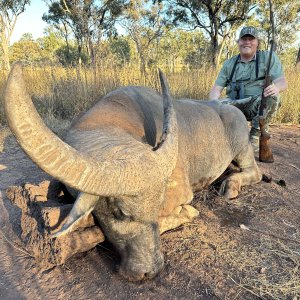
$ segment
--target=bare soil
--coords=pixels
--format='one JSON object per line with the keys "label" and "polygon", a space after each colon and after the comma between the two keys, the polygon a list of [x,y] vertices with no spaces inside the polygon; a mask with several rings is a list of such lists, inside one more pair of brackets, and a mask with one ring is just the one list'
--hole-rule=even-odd
{"label": "bare soil", "polygon": [[[51,207],[51,198],[61,202],[60,194],[48,194],[56,188],[49,188],[53,181],[27,158],[7,129],[2,128],[0,134],[0,299],[98,299],[242,299],[269,299],[300,300],[300,126],[271,126],[273,152],[275,160],[272,164],[258,163],[262,171],[267,175],[261,183],[248,187],[244,187],[236,200],[227,200],[217,195],[216,185],[196,194],[193,203],[201,214],[191,223],[162,235],[162,247],[165,257],[165,269],[155,278],[146,282],[132,283],[122,278],[117,271],[120,260],[118,254],[108,242],[88,241],[96,245],[90,250],[68,258],[66,245],[74,247],[69,241],[61,245],[46,242],[41,246],[41,226],[48,226],[32,219],[32,211],[44,206]],[[30,198],[31,204],[25,210],[23,199]],[[38,212],[43,216],[43,208]],[[52,261],[60,257],[60,261]],[[31,191],[29,197],[26,191]]]}

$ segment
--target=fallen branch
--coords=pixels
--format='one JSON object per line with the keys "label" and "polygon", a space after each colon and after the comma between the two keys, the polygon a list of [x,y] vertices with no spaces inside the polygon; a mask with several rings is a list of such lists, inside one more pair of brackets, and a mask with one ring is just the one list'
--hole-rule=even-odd
{"label": "fallen branch", "polygon": [[300,244],[300,242],[296,240],[291,239],[283,237],[281,237],[275,234],[263,231],[253,228],[243,225],[245,224],[240,224],[240,228],[244,230],[254,231],[265,235],[271,236],[278,239],[292,242],[299,244]]}
{"label": "fallen branch", "polygon": [[232,277],[228,275],[229,278],[237,285],[248,292],[254,295],[260,299],[267,300],[267,299],[263,297],[263,296],[256,293],[250,289],[247,288],[243,285],[235,281]]}
{"label": "fallen branch", "polygon": [[9,240],[3,232],[3,231],[0,230],[0,232],[4,238],[11,246],[25,254],[30,257],[34,258],[34,256],[33,256],[28,252],[20,247],[16,246],[13,242]]}
{"label": "fallen branch", "polygon": [[298,170],[299,172],[300,170],[300,168],[299,168],[292,164],[288,163],[287,164],[280,162],[276,162],[274,163],[281,164],[286,166],[290,166]]}

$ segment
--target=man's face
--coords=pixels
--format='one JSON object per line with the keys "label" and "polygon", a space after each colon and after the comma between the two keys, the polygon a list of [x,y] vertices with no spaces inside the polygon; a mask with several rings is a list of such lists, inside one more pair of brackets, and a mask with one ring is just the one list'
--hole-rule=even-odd
{"label": "man's face", "polygon": [[251,35],[246,35],[244,36],[238,40],[238,45],[240,53],[242,57],[252,58],[255,54],[257,50],[258,46],[258,39],[254,37]]}

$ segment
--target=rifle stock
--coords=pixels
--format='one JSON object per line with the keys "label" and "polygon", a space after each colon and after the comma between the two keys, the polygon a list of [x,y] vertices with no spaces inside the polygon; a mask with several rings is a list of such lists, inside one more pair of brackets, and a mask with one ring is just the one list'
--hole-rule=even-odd
{"label": "rifle stock", "polygon": [[261,134],[259,140],[259,161],[266,163],[270,163],[274,162],[274,160],[271,148],[270,141],[271,137],[269,133],[265,130],[265,121],[264,117],[260,117],[259,123],[260,125]]}
{"label": "rifle stock", "polygon": [[[262,95],[262,97],[259,115],[259,123],[261,134],[259,140],[259,161],[267,163],[271,163],[275,161],[274,160],[271,148],[270,141],[271,137],[269,133],[266,131],[265,116],[265,111],[267,107],[267,98]],[[271,79],[269,75],[265,77],[265,87],[269,86],[271,83]]]}

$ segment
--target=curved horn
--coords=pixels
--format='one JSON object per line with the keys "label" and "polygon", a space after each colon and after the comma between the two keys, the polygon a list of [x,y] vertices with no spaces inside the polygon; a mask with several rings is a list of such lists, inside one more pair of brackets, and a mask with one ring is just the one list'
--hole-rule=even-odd
{"label": "curved horn", "polygon": [[[86,154],[79,152],[61,140],[49,129],[44,124],[36,110],[27,91],[23,77],[21,63],[16,63],[13,67],[8,79],[5,94],[5,107],[8,123],[17,140],[23,149],[36,164],[47,173],[61,181],[67,185],[80,191],[95,195],[106,196],[130,194],[139,194],[141,187],[145,188],[156,176],[164,176],[171,173],[175,165],[172,158],[177,155],[177,143],[172,144],[172,138],[167,138],[162,147],[155,151],[150,151],[146,145],[142,145],[146,150],[140,152],[139,156],[131,158],[129,163],[119,160],[112,160],[108,161],[92,158]],[[177,134],[177,130],[173,128],[171,134]],[[141,183],[139,184],[134,180],[128,180],[133,177]],[[173,138],[177,141],[177,137]],[[176,126],[176,119],[174,122]]]}
{"label": "curved horn", "polygon": [[[159,68],[159,75],[161,86],[162,91],[164,112],[163,125],[163,129],[161,138],[157,145],[153,150],[159,153],[167,153],[168,157],[161,156],[164,158],[160,161],[160,164],[165,164],[167,163],[172,165],[173,167],[168,169],[172,172],[175,167],[177,161],[178,147],[178,130],[176,114],[174,108],[173,101],[170,95],[168,83],[163,72]],[[167,175],[168,177],[171,173]]]}

